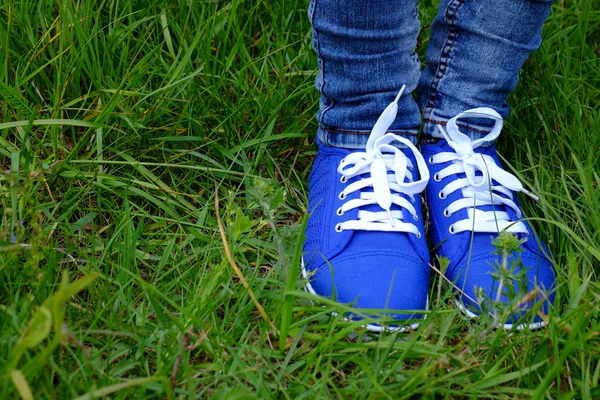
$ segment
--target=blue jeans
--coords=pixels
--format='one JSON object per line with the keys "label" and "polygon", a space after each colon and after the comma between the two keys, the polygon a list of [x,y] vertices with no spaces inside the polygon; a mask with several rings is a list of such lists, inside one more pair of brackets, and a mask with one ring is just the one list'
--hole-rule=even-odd
{"label": "blue jeans", "polygon": [[[407,88],[399,103],[398,116],[389,131],[409,136],[415,143],[422,117],[422,131],[425,135],[441,137],[438,127],[464,110],[479,107],[490,107],[505,117],[510,110],[506,100],[517,84],[519,71],[531,52],[540,46],[542,26],[549,14],[552,0],[441,0],[437,16],[431,27],[431,35],[426,53],[427,63],[423,73],[415,50],[420,27],[416,0],[310,0],[309,15],[313,28],[313,46],[317,55],[319,68],[316,85],[320,95],[318,136],[323,143],[332,146],[351,148],[364,148],[370,131],[380,114],[395,97],[402,85],[406,84]],[[486,121],[468,120],[462,128],[475,139],[487,133]],[[411,94],[416,90],[416,101]]]}

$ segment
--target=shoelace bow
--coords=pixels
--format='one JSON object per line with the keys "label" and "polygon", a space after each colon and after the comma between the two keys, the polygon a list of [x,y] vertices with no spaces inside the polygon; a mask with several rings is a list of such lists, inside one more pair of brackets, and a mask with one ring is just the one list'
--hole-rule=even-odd
{"label": "shoelace bow", "polygon": [[[337,225],[335,230],[356,230],[410,232],[421,238],[419,230],[413,222],[404,221],[402,208],[406,209],[416,222],[419,217],[413,204],[417,201],[414,196],[423,191],[429,180],[429,172],[424,159],[419,151],[409,140],[392,133],[386,133],[396,117],[398,109],[398,102],[405,88],[405,84],[395,99],[381,114],[371,132],[364,152],[353,152],[342,160],[337,170],[342,176],[342,183],[357,176],[363,176],[358,180],[348,184],[340,194],[342,200],[354,192],[360,192],[360,197],[346,201],[338,210],[338,216],[359,207],[357,219],[346,221]],[[414,166],[409,158],[398,148],[390,144],[396,140],[407,147],[415,155],[420,180],[413,180],[412,170]],[[369,211],[360,208],[376,204],[384,211]],[[408,195],[410,201],[400,194]],[[392,209],[393,205],[399,206]]]}
{"label": "shoelace bow", "polygon": [[[453,163],[434,175],[434,180],[439,181],[451,175],[464,173],[466,178],[453,180],[440,191],[439,197],[443,199],[457,190],[461,189],[463,198],[453,202],[444,210],[444,214],[448,217],[459,210],[467,208],[468,218],[454,223],[450,226],[450,233],[469,231],[495,233],[504,230],[514,233],[529,234],[525,225],[522,221],[513,221],[508,212],[496,210],[490,211],[484,211],[478,208],[484,206],[506,206],[513,210],[517,217],[521,218],[522,212],[514,201],[513,192],[522,192],[537,200],[538,197],[527,191],[516,177],[499,167],[491,156],[474,152],[475,149],[484,144],[493,142],[500,134],[503,123],[502,117],[494,110],[489,108],[477,108],[462,113],[449,120],[445,131],[441,126],[437,126],[449,145],[455,152],[445,152],[436,154],[429,159],[432,164],[451,162]],[[493,119],[495,123],[491,131],[484,137],[473,141],[458,129],[457,120],[465,117]]]}

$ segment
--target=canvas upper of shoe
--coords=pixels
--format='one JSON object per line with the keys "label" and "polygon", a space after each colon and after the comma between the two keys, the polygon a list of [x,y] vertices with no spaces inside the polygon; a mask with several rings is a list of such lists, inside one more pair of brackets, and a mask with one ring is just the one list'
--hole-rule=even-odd
{"label": "canvas upper of shoe", "polygon": [[395,101],[386,109],[373,128],[365,151],[359,151],[325,146],[317,140],[318,151],[309,180],[309,218],[304,246],[304,267],[311,277],[310,286],[318,295],[332,297],[343,303],[352,303],[355,308],[386,309],[396,319],[420,318],[420,314],[399,312],[403,310],[422,310],[426,309],[429,280],[429,255],[425,238],[420,198],[429,178],[425,161],[414,145],[403,137],[386,132],[396,115]]}
{"label": "canvas upper of shoe", "polygon": [[[515,324],[535,301],[543,301],[542,310],[547,313],[554,299],[555,274],[548,250],[537,238],[528,222],[523,217],[515,191],[528,193],[514,176],[503,170],[493,143],[500,133],[503,120],[494,110],[483,108],[467,111],[448,121],[446,130],[441,129],[445,139],[433,144],[423,146],[422,151],[433,177],[427,187],[426,196],[429,208],[430,242],[437,255],[446,257],[451,261],[445,274],[461,292],[462,302],[473,310],[480,309],[475,288],[481,288],[490,299],[496,300],[499,283],[493,275],[502,259],[499,255],[494,254],[496,250],[492,243],[495,233],[506,230],[526,240],[519,255],[510,256],[508,266],[519,256],[521,261],[518,271],[526,278],[511,283],[522,297],[537,287],[543,292],[535,299],[525,302],[512,313],[505,325]],[[491,118],[496,121],[494,128],[486,137],[474,141],[459,131],[457,120],[464,117]],[[503,294],[498,300],[509,302],[508,298]],[[534,324],[541,320],[536,315]]]}

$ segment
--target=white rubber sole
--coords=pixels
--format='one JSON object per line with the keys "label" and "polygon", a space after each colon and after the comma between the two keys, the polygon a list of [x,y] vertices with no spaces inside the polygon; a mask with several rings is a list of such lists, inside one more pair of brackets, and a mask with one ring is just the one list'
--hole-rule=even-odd
{"label": "white rubber sole", "polygon": [[[387,327],[373,324],[369,324],[363,325],[369,332],[377,333],[386,332],[398,332],[403,333],[407,332],[411,330],[415,330],[419,327],[419,323],[414,323],[414,324],[402,326],[394,327]],[[320,296],[316,293],[311,284],[304,266],[304,262],[302,257],[301,263],[302,263],[301,267],[302,273],[303,278],[308,280],[305,286],[305,290],[313,295]],[[427,297],[426,312],[428,309],[428,299]],[[348,321],[348,318],[344,317],[344,321]],[[337,316],[337,313],[332,313],[333,316]],[[423,319],[425,319],[427,315],[425,314]]]}
{"label": "white rubber sole", "polygon": [[[415,330],[419,327],[420,323],[413,323],[415,324],[395,327],[388,327],[372,324],[362,325],[370,332],[378,333],[385,332],[398,332],[402,333],[407,332],[410,330]],[[513,328],[517,330],[525,330],[523,329],[536,330],[544,327],[548,324],[544,321],[540,321],[532,324],[520,324],[515,326],[514,324],[503,324],[502,328],[506,330],[512,330]],[[305,287],[306,291],[314,295],[319,296],[315,291],[310,283],[304,264],[304,260],[302,258],[301,263],[302,263],[301,268],[303,278],[307,280]],[[479,316],[468,309],[457,299],[453,299],[456,306],[470,319],[478,318]],[[429,308],[429,300],[427,297],[426,312]],[[344,317],[344,320],[348,322],[348,318]],[[332,315],[337,316],[337,313],[332,313]],[[423,320],[428,316],[425,314]]]}
{"label": "white rubber sole", "polygon": [[[545,321],[537,322],[536,323],[528,324],[523,323],[515,326],[514,324],[502,324],[503,329],[508,330],[512,330],[513,328],[517,330],[523,330],[527,328],[530,330],[534,330],[539,329],[545,327],[547,323]],[[478,318],[480,316],[474,313],[466,308],[458,299],[453,299],[455,305],[470,319]]]}

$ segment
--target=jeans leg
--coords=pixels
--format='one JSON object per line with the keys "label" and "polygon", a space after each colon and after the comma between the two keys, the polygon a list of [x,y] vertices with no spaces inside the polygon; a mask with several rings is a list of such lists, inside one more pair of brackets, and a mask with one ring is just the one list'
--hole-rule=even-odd
{"label": "jeans leg", "polygon": [[[506,99],[516,86],[519,72],[530,53],[540,47],[542,26],[550,11],[552,0],[442,0],[436,17],[432,25],[430,41],[427,51],[427,65],[420,79],[418,103],[423,114],[423,133],[441,138],[437,125],[445,125],[447,120],[466,110],[478,107],[489,107],[495,110],[503,117],[507,116],[509,109]],[[474,139],[486,134],[488,126],[485,121],[471,119],[463,128]]]}
{"label": "jeans leg", "polygon": [[419,28],[417,9],[417,0],[310,0],[309,16],[313,29],[313,46],[318,59],[319,71],[316,81],[316,86],[320,94],[320,105],[317,117],[319,125],[318,136],[322,143],[333,146],[351,148],[364,148],[370,132],[378,117],[397,94],[404,83],[407,87],[399,103],[398,117],[388,131],[407,135],[415,139],[420,122],[420,112],[411,94],[418,84],[420,73],[420,65],[415,49]]}

